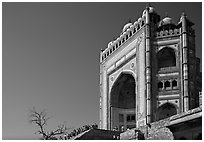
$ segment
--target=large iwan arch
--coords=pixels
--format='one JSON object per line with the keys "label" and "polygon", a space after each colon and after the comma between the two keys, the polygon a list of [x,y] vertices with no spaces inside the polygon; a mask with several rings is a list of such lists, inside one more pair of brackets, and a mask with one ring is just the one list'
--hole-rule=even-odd
{"label": "large iwan arch", "polygon": [[127,73],[121,73],[114,83],[114,84],[112,87],[110,95],[111,114],[110,121],[111,125],[111,129],[117,129],[122,130],[124,127],[124,129],[131,128],[135,127],[136,121],[135,111],[136,101],[135,84],[135,80],[133,76],[131,74]]}

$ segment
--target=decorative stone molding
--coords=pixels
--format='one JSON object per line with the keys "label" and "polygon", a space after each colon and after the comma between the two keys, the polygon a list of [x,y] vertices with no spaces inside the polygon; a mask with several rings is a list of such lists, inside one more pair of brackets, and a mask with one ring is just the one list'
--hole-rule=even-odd
{"label": "decorative stone molding", "polygon": [[[144,28],[145,22],[146,17],[144,16],[140,17],[136,22],[135,21],[133,25],[130,25],[130,22],[129,24],[116,40],[112,41],[111,40],[108,44],[108,47],[103,51],[102,52],[101,60],[102,62],[117,49],[123,45],[128,39],[140,31],[140,30],[143,26]],[[125,27],[127,25],[126,23]]]}
{"label": "decorative stone molding", "polygon": [[163,38],[164,37],[177,36],[181,33],[180,32],[179,29],[171,29],[169,30],[162,30],[158,32],[155,33],[155,37],[159,38],[162,37]]}

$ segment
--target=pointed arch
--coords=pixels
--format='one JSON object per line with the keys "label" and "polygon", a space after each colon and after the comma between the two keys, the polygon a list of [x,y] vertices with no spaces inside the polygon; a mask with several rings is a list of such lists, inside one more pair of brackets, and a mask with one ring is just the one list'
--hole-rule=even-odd
{"label": "pointed arch", "polygon": [[134,76],[130,73],[124,72],[122,72],[117,78],[113,85],[111,89],[110,96],[110,102],[112,107],[122,108],[124,109],[135,108],[135,80]]}
{"label": "pointed arch", "polygon": [[176,66],[176,57],[174,49],[173,49],[169,47],[166,47],[162,49],[158,52],[157,57],[158,63],[157,61],[158,65],[158,69],[159,68],[169,67]]}
{"label": "pointed arch", "polygon": [[171,103],[168,102],[162,105],[157,109],[156,118],[158,120],[164,119],[174,115],[177,114],[177,109],[175,105]]}

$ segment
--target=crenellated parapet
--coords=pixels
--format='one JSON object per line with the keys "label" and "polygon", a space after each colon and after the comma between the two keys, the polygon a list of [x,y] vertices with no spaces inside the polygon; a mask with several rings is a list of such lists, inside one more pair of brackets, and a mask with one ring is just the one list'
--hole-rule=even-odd
{"label": "crenellated parapet", "polygon": [[108,43],[108,47],[103,51],[102,50],[101,57],[101,62],[103,62],[108,57],[112,54],[118,49],[130,38],[140,31],[140,29],[142,29],[146,23],[145,10],[144,11],[142,17],[141,17],[136,21],[132,24],[133,23],[129,23],[125,25],[122,32],[119,37],[115,40]]}

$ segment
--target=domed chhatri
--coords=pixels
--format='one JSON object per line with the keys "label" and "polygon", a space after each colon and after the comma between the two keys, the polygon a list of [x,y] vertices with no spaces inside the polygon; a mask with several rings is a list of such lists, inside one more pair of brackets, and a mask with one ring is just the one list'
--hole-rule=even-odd
{"label": "domed chhatri", "polygon": [[164,25],[168,25],[172,24],[175,25],[175,24],[172,18],[168,17],[166,17],[159,22],[159,27]]}
{"label": "domed chhatri", "polygon": [[113,43],[113,41],[110,41],[108,44],[108,49]]}
{"label": "domed chhatri", "polygon": [[[151,7],[146,7],[150,10],[148,10],[150,14],[151,13],[157,14],[157,12],[155,10],[155,8],[150,6]],[[145,10],[144,10],[142,15],[145,15],[147,10],[146,8]]]}
{"label": "domed chhatri", "polygon": [[149,7],[149,13],[158,13],[154,10],[156,9],[152,7]]}
{"label": "domed chhatri", "polygon": [[133,24],[131,23],[127,23],[123,28],[122,32],[124,32],[129,28],[131,28],[129,27]]}

